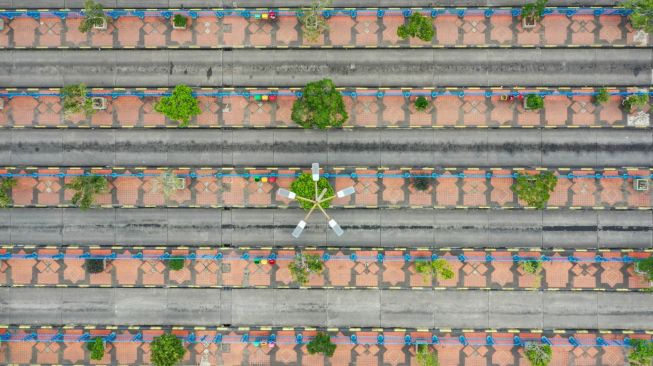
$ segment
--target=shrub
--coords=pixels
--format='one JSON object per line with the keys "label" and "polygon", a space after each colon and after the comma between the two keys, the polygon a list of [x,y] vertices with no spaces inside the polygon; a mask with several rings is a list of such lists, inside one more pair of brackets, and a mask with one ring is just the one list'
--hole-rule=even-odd
{"label": "shrub", "polygon": [[646,274],[646,275],[650,281],[653,281],[653,257],[649,257],[638,262],[637,261],[635,265],[637,270]]}
{"label": "shrub", "polygon": [[416,261],[415,266],[416,272],[423,274],[425,278],[432,276],[437,278],[441,278],[445,280],[454,278],[454,273],[451,265],[448,261],[443,258],[439,258],[431,261]]}
{"label": "shrub", "polygon": [[557,183],[557,177],[552,173],[547,171],[536,175],[520,174],[516,178],[515,183],[511,186],[511,190],[517,194],[518,198],[526,202],[530,206],[542,209],[550,198],[550,193],[554,190]]}
{"label": "shrub", "polygon": [[91,351],[90,359],[94,360],[100,360],[104,357],[105,349],[103,340],[101,337],[97,337],[91,342],[87,343],[87,347],[89,351]]}
{"label": "shrub", "polygon": [[85,0],[84,18],[78,28],[80,32],[85,33],[89,31],[92,27],[97,25],[101,25],[108,20],[107,16],[104,13],[103,7],[101,4],[97,3],[92,0]]}
{"label": "shrub", "polygon": [[542,267],[542,263],[540,261],[536,260],[527,260],[520,263],[523,269],[526,273],[535,274],[536,274],[540,271]]}
{"label": "shrub", "polygon": [[653,33],[653,0],[631,0],[623,2],[623,6],[633,11],[632,12],[629,17],[633,28],[643,30],[648,33]]}
{"label": "shrub", "polygon": [[332,343],[330,338],[328,334],[322,332],[318,332],[314,338],[307,344],[307,348],[310,354],[322,353],[328,357],[332,357],[336,348],[336,344]]}
{"label": "shrub", "polygon": [[415,107],[417,111],[425,111],[428,107],[429,103],[427,99],[423,96],[419,96],[415,101]]}
{"label": "shrub", "polygon": [[439,366],[438,353],[434,348],[431,352],[428,346],[421,343],[418,347],[416,357],[417,355],[417,362],[419,366]]}
{"label": "shrub", "polygon": [[538,110],[543,108],[544,106],[544,100],[542,96],[535,94],[528,94],[526,97],[526,109],[531,110]]}
{"label": "shrub", "polygon": [[529,361],[532,366],[546,366],[550,363],[552,356],[552,350],[550,345],[544,344],[540,344],[531,342],[527,342],[525,346],[525,353],[526,357]]}
{"label": "shrub", "polygon": [[92,106],[92,99],[87,97],[87,89],[84,83],[71,85],[63,87],[60,94],[62,99],[64,115],[68,116],[75,113],[84,112],[87,117],[95,113],[95,111]]}
{"label": "shrub", "polygon": [[186,352],[181,340],[172,334],[166,333],[154,339],[150,345],[151,351],[151,362],[156,366],[173,366],[180,362]]}
{"label": "shrub", "polygon": [[628,357],[629,361],[632,366],[648,366],[652,364],[653,358],[653,342],[641,339],[631,339],[630,342],[632,349]]}
{"label": "shrub", "polygon": [[599,89],[595,97],[595,103],[598,104],[603,104],[609,101],[609,94],[606,88],[604,88],[604,87]]}
{"label": "shrub", "polygon": [[435,35],[435,31],[432,23],[430,19],[426,17],[421,14],[416,12],[411,15],[408,21],[408,24],[400,25],[397,30],[397,34],[400,38],[405,39],[412,37],[416,37],[423,41],[431,41]]}
{"label": "shrub", "polygon": [[16,186],[17,182],[14,178],[5,178],[0,181],[0,208],[5,208],[13,203],[11,195],[11,189]]}
{"label": "shrub", "polygon": [[192,89],[185,85],[177,85],[170,96],[163,97],[156,103],[155,108],[157,112],[162,113],[167,117],[172,120],[180,122],[179,127],[187,127],[192,117],[201,113],[199,106],[199,102],[192,94]]}
{"label": "shrub", "polygon": [[634,94],[627,97],[623,103],[625,110],[629,113],[633,112],[637,107],[643,108],[648,104],[649,100],[649,96],[646,92],[642,94]]}
{"label": "shrub", "polygon": [[175,27],[183,27],[185,28],[187,26],[188,18],[180,14],[175,14],[173,18],[173,23]]}
{"label": "shrub", "polygon": [[305,128],[314,128],[325,129],[331,127],[340,127],[348,118],[348,116],[342,96],[336,89],[335,84],[329,79],[324,79],[319,81],[309,83],[303,88],[302,97],[298,98],[293,104],[291,116],[292,121]]}
{"label": "shrub", "polygon": [[105,260],[103,259],[88,259],[85,261],[85,265],[87,272],[95,274],[104,272],[105,268]]}
{"label": "shrub", "polygon": [[168,261],[168,268],[171,270],[176,271],[180,270],[184,268],[185,260],[184,258],[173,258],[169,260]]}
{"label": "shrub", "polygon": [[[313,182],[311,174],[303,173],[291,184],[291,189],[297,196],[314,200],[316,195],[315,187],[315,183]],[[323,197],[324,199],[335,195],[334,190],[326,178],[321,177],[317,183],[317,194],[318,196],[326,187],[327,191]],[[312,208],[313,204],[302,200],[298,200],[300,206],[307,210]],[[319,204],[323,208],[328,208],[332,199],[329,199]]]}
{"label": "shrub", "polygon": [[85,210],[89,208],[94,203],[95,195],[106,191],[108,185],[108,181],[105,177],[97,175],[92,175],[88,176],[77,176],[72,182],[65,185],[65,187],[74,190],[75,192],[71,200],[74,205],[79,205],[80,209]]}
{"label": "shrub", "polygon": [[536,21],[542,18],[548,0],[536,0],[536,2],[527,4],[522,7],[522,17],[527,18],[532,18],[536,20]]}
{"label": "shrub", "polygon": [[305,10],[302,15],[298,17],[299,22],[302,24],[304,37],[309,41],[314,42],[316,41],[322,33],[329,29],[327,21],[322,14],[324,10],[330,3],[330,1],[324,0],[313,0],[311,7]]}
{"label": "shrub", "polygon": [[429,178],[425,177],[414,177],[412,183],[414,188],[419,191],[426,191],[430,188],[431,184],[431,180]]}
{"label": "shrub", "polygon": [[324,264],[318,255],[302,254],[298,254],[292,263],[290,263],[289,268],[291,275],[295,281],[301,285],[305,284],[309,281],[309,277],[311,273],[318,274],[322,272],[324,268]]}

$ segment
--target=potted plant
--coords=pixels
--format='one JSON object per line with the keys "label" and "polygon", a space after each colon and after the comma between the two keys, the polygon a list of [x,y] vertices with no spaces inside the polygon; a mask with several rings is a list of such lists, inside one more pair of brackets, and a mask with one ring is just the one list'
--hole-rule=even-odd
{"label": "potted plant", "polygon": [[107,99],[104,97],[92,97],[91,100],[92,108],[95,110],[105,110],[107,107]]}
{"label": "potted plant", "polygon": [[534,94],[528,94],[524,99],[523,105],[525,109],[530,110],[538,110],[543,108],[544,104],[544,99],[540,95]]}
{"label": "potted plant", "polygon": [[525,354],[531,366],[547,366],[551,362],[552,356],[552,349],[550,345],[546,344],[542,344],[531,342],[527,342],[525,345]]}
{"label": "potted plant", "polygon": [[172,23],[173,29],[186,29],[188,21],[187,17],[186,17],[181,14],[175,14],[172,19]]}
{"label": "potted plant", "polygon": [[536,2],[527,4],[522,8],[522,27],[525,29],[531,29],[535,27],[537,23],[542,17],[544,14],[545,7],[548,0],[536,0]]}

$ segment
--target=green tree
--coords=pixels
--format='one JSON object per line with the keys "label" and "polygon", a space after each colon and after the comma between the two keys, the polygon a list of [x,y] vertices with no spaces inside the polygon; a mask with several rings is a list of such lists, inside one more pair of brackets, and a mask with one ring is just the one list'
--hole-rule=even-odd
{"label": "green tree", "polygon": [[416,272],[424,275],[425,279],[431,276],[438,278],[441,278],[446,280],[454,278],[455,274],[450,263],[446,259],[442,258],[439,258],[434,260],[428,261],[416,261],[415,266]]}
{"label": "green tree", "polygon": [[551,362],[552,356],[552,350],[550,345],[546,344],[542,344],[530,342],[527,342],[525,346],[525,354],[531,365],[532,366],[547,366]]}
{"label": "green tree", "polygon": [[533,3],[525,4],[522,8],[522,17],[534,19],[535,21],[539,21],[543,17],[546,5],[549,0],[537,0]]}
{"label": "green tree", "polygon": [[322,14],[326,7],[330,5],[330,0],[313,0],[310,8],[303,10],[302,15],[298,17],[299,22],[302,24],[303,34],[306,39],[311,42],[316,42],[321,34],[329,29],[327,21]]}
{"label": "green tree", "polygon": [[416,12],[411,15],[408,20],[408,24],[400,25],[397,30],[397,34],[400,38],[405,39],[412,37],[416,37],[421,40],[429,42],[433,39],[435,32],[432,22],[430,18],[426,17],[421,14]]}
{"label": "green tree", "polygon": [[151,362],[156,366],[174,366],[182,360],[186,352],[181,340],[173,334],[166,333],[154,339],[150,345],[151,351]]}
{"label": "green tree", "polygon": [[648,93],[632,94],[626,98],[623,104],[625,109],[628,113],[632,113],[637,107],[642,108],[647,105],[649,101],[649,97]]}
{"label": "green tree", "polygon": [[630,0],[624,2],[623,5],[626,8],[632,10],[632,12],[629,17],[633,28],[643,30],[648,33],[653,33],[653,0]]}
{"label": "green tree", "polygon": [[93,26],[98,26],[102,25],[106,21],[108,21],[108,19],[104,12],[102,5],[91,0],[85,0],[84,18],[78,28],[80,32],[85,33],[89,31]]}
{"label": "green tree", "polygon": [[295,256],[295,259],[289,264],[289,268],[291,275],[295,281],[302,285],[306,284],[309,280],[310,273],[320,274],[324,268],[324,264],[318,255],[304,254],[303,253]]}
{"label": "green tree", "polygon": [[17,182],[14,178],[8,178],[0,179],[0,208],[5,208],[12,204],[13,202],[11,195],[11,189],[16,186]]}
{"label": "green tree", "polygon": [[292,121],[305,128],[316,128],[325,129],[329,127],[340,127],[348,118],[348,116],[342,96],[336,89],[335,84],[329,79],[324,79],[319,81],[309,83],[303,88],[302,97],[298,98],[293,104],[291,116]]}
{"label": "green tree", "polygon": [[168,268],[171,270],[176,271],[180,270],[184,268],[185,261],[184,258],[172,258],[168,260]]}
{"label": "green tree", "polygon": [[88,272],[94,274],[100,273],[104,272],[105,268],[105,259],[94,258],[92,259],[86,259],[85,262],[85,267]]}
{"label": "green tree", "polygon": [[87,95],[87,89],[84,83],[79,83],[81,84],[69,85],[62,88],[60,94],[62,99],[64,115],[68,116],[75,113],[84,112],[87,116],[91,116],[96,112],[92,106],[92,100]]}
{"label": "green tree", "polygon": [[336,344],[332,343],[330,338],[328,334],[322,332],[318,332],[314,338],[307,344],[307,348],[310,354],[322,353],[328,357],[332,357],[334,353],[336,348]]}
{"label": "green tree", "polygon": [[518,198],[524,201],[529,205],[542,210],[550,197],[550,193],[554,190],[557,183],[557,178],[553,173],[546,171],[535,175],[523,174],[519,174],[515,180],[515,183],[511,186],[511,190],[517,194]]}
{"label": "green tree", "polygon": [[87,343],[87,347],[91,352],[91,356],[89,357],[93,360],[101,360],[104,356],[105,350],[104,343],[102,337],[97,337],[91,342]]}
{"label": "green tree", "polygon": [[631,339],[630,342],[632,349],[628,357],[629,361],[632,366],[650,366],[653,362],[653,344],[651,341],[640,339]]}
{"label": "green tree", "polygon": [[418,111],[425,111],[428,107],[429,104],[427,99],[423,96],[419,96],[415,101],[415,109]]}
{"label": "green tree", "polygon": [[[331,197],[335,195],[335,191],[327,179],[321,176],[317,184],[317,193],[315,187],[315,183],[312,179],[311,174],[303,173],[291,184],[291,191],[295,193],[298,196],[308,199],[315,200],[316,194],[319,196],[324,189],[328,191],[324,194],[323,198]],[[307,210],[311,209],[314,203],[307,202],[302,200],[298,200],[300,206]],[[320,206],[325,209],[329,207],[332,199],[328,199],[321,203]]]}
{"label": "green tree", "polygon": [[436,349],[430,350],[428,346],[424,344],[420,344],[417,348],[417,362],[419,366],[439,366],[438,353]]}
{"label": "green tree", "polygon": [[75,177],[72,182],[65,185],[66,188],[74,190],[75,192],[71,200],[74,205],[79,205],[80,209],[85,210],[91,207],[95,199],[95,195],[106,191],[109,183],[105,177],[97,175],[88,175]]}
{"label": "green tree", "polygon": [[526,97],[526,109],[531,110],[538,110],[543,108],[544,106],[544,100],[542,96],[535,94],[528,94]]}
{"label": "green tree", "polygon": [[173,18],[173,22],[174,26],[179,27],[183,27],[185,28],[187,26],[188,18],[180,14],[175,14]]}
{"label": "green tree", "polygon": [[162,113],[167,117],[172,120],[181,122],[180,123],[179,127],[187,127],[192,117],[201,113],[201,109],[199,107],[199,102],[192,94],[192,89],[185,85],[177,85],[173,91],[171,96],[162,97],[155,106],[155,110],[160,113]]}
{"label": "green tree", "polygon": [[609,94],[606,88],[602,86],[598,91],[595,97],[595,103],[600,105],[608,102],[609,100]]}

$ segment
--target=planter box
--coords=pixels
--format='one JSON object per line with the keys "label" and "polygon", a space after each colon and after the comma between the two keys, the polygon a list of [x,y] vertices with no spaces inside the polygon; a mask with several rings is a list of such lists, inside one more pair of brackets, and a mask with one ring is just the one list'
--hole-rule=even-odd
{"label": "planter box", "polygon": [[107,107],[107,99],[103,97],[92,97],[92,108],[95,110],[105,110]]}
{"label": "planter box", "polygon": [[627,116],[627,126],[632,127],[649,127],[650,125],[650,115],[644,111],[640,111],[635,113],[629,114]]}
{"label": "planter box", "polygon": [[4,108],[4,99],[1,99],[0,97],[0,110],[3,110]]}
{"label": "planter box", "polygon": [[537,24],[536,18],[532,16],[527,16],[522,18],[522,27],[525,29],[530,29],[535,28],[535,27]]}
{"label": "planter box", "polygon": [[178,177],[175,181],[175,188],[179,190],[187,188],[186,187],[186,179],[182,177]]}
{"label": "planter box", "polygon": [[633,179],[633,188],[637,191],[648,191],[649,187],[649,180],[644,178]]}
{"label": "planter box", "polygon": [[0,31],[4,30],[5,22],[4,24],[4,19],[2,18],[0,18]]}
{"label": "planter box", "polygon": [[100,30],[106,30],[108,25],[107,19],[106,18],[102,18],[102,20],[101,24],[99,24],[93,25],[93,29]]}

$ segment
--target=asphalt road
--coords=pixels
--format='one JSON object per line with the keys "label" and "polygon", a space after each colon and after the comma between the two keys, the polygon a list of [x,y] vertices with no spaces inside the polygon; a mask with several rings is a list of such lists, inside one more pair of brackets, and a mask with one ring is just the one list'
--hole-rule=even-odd
{"label": "asphalt road", "polygon": [[155,87],[185,84],[192,86],[239,86],[284,87],[304,85],[319,78],[331,78],[339,86],[398,87],[471,86],[650,86],[652,82],[653,49],[574,49],[463,49],[446,50],[432,49],[386,50],[362,49],[340,50],[214,50],[7,50],[0,53],[0,84],[4,87],[60,87],[66,84],[84,83],[92,87]]}
{"label": "asphalt road", "polygon": [[[97,0],[107,8],[115,7],[136,8],[185,8],[206,7],[210,8],[221,7],[298,7],[311,5],[311,0],[249,0],[245,1],[211,0]],[[381,6],[385,7],[410,6],[459,6],[515,6],[519,7],[523,5],[523,0],[456,0],[454,4],[451,0],[335,0],[331,2],[331,7],[376,7]],[[83,8],[84,0],[0,0],[0,7],[31,8],[41,9],[46,8]],[[549,0],[547,6],[610,6],[619,2],[615,0]]]}
{"label": "asphalt road", "polygon": [[653,213],[649,211],[590,211],[550,210],[540,211],[508,210],[473,210],[392,209],[384,210],[360,209],[334,209],[329,212],[341,225],[346,234],[341,237],[335,236],[323,220],[313,217],[300,239],[293,239],[290,233],[306,212],[298,209],[109,209],[82,211],[78,209],[41,208],[0,210],[0,243],[56,245],[60,244],[145,246],[174,245],[290,246],[294,245],[346,247],[474,247],[611,248],[653,248]]}
{"label": "asphalt road", "polygon": [[653,129],[626,130],[524,129],[501,130],[479,129],[451,130],[276,130],[127,130],[27,130],[11,129],[0,131],[0,165],[85,166],[176,166],[309,166],[314,162],[334,166],[470,166],[474,167],[523,166],[576,167],[633,166],[649,167],[653,164]]}
{"label": "asphalt road", "polygon": [[503,291],[360,290],[236,289],[231,290],[209,289],[158,289],[150,288],[128,289],[25,288],[1,288],[0,293],[0,324],[51,325],[68,324],[185,325],[228,324],[232,326],[307,326],[340,327],[494,328],[575,329],[653,329],[653,309],[649,306],[650,294],[630,293]]}

